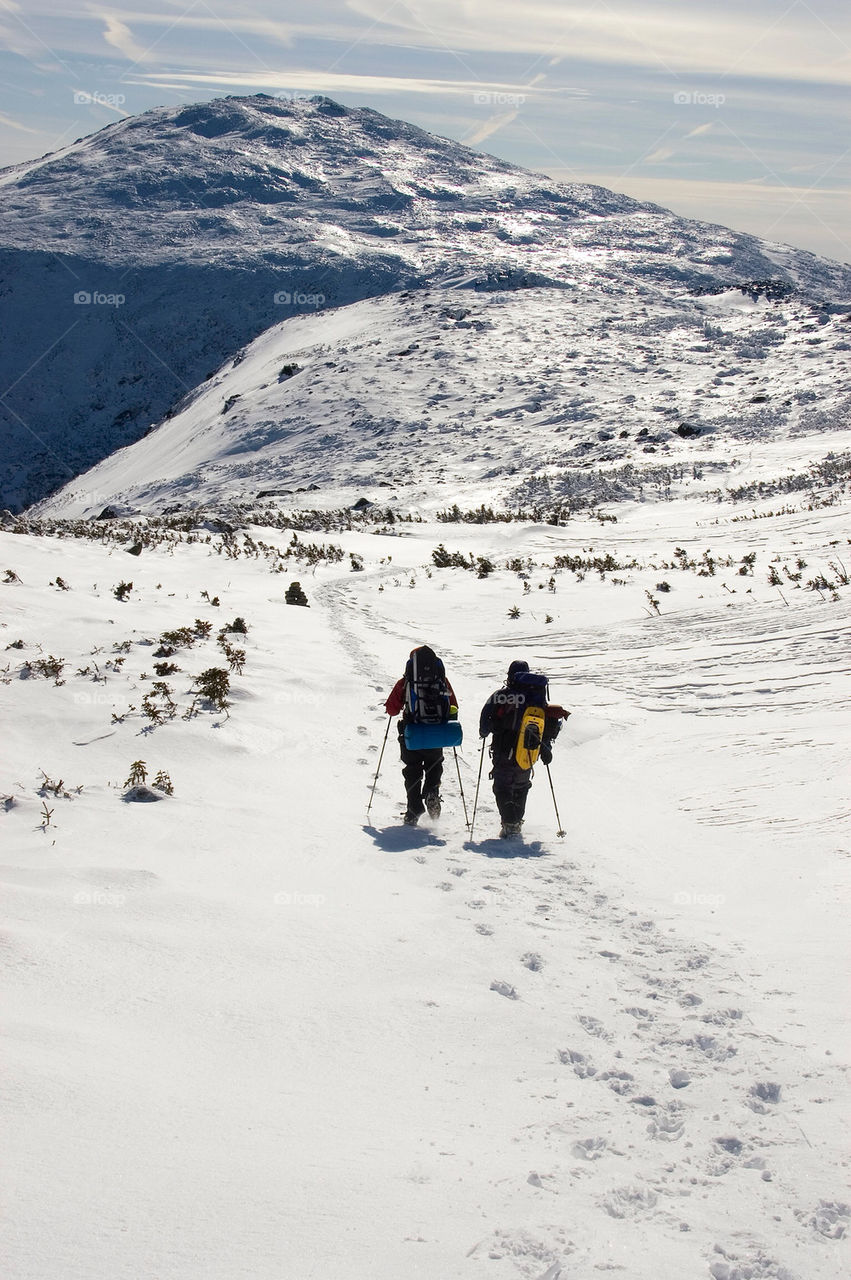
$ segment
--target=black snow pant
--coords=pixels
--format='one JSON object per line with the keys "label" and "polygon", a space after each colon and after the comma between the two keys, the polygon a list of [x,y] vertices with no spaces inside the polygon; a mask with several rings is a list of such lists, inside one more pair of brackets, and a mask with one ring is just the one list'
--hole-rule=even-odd
{"label": "black snow pant", "polygon": [[514,760],[495,761],[491,776],[493,783],[493,790],[500,817],[504,823],[515,824],[523,821],[528,794],[531,787],[531,770],[522,770]]}
{"label": "black snow pant", "polygon": [[399,737],[401,759],[403,764],[403,776],[406,789],[407,811],[414,815],[420,816],[425,810],[425,797],[439,792],[443,769],[443,749],[439,748],[421,751],[411,751],[406,747],[402,730]]}

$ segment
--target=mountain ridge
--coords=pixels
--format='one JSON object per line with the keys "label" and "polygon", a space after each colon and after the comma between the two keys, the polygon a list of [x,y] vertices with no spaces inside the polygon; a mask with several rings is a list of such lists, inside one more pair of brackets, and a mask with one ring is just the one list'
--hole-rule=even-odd
{"label": "mountain ridge", "polygon": [[326,98],[288,102],[257,95],[154,111],[112,124],[54,155],[0,172],[0,269],[5,283],[0,312],[7,338],[0,356],[0,425],[8,463],[0,503],[15,509],[30,504],[146,434],[237,352],[278,322],[318,306],[332,308],[404,291],[454,284],[496,293],[549,287],[608,295],[645,290],[680,296],[766,278],[833,305],[851,296],[851,269],[746,235],[689,220],[590,185],[563,186],[366,108],[348,109]]}

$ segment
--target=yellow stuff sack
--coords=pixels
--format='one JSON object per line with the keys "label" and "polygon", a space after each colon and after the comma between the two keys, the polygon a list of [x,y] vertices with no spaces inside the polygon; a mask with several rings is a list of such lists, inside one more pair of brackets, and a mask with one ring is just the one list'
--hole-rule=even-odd
{"label": "yellow stuff sack", "polygon": [[542,743],[545,726],[545,713],[543,708],[536,706],[529,706],[524,709],[518,733],[515,750],[515,760],[521,769],[528,770],[532,768],[537,761]]}

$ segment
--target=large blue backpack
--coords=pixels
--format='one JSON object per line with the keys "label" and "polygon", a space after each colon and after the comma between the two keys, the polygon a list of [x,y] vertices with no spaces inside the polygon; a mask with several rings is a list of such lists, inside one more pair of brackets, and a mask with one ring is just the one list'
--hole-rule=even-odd
{"label": "large blue backpack", "polygon": [[426,750],[460,745],[462,739],[461,728],[457,720],[450,720],[450,696],[443,662],[429,646],[421,646],[413,651],[406,665],[405,684],[404,741],[409,750]]}

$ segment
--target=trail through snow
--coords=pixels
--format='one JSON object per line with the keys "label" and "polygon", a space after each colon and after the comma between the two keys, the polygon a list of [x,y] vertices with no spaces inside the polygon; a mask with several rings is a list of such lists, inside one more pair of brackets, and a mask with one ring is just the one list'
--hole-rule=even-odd
{"label": "trail through snow", "polygon": [[[135,561],[109,546],[0,534],[4,555],[21,580],[1,586],[7,660],[61,653],[69,663],[65,685],[11,671],[2,784],[6,927],[8,1116],[7,1273],[17,1280],[182,1280],[327,1276],[557,1279],[615,1269],[637,1280],[700,1275],[720,1280],[826,1280],[843,1274],[848,1191],[842,1184],[845,1090],[838,981],[840,770],[847,727],[837,708],[849,604],[803,601],[788,610],[740,579],[730,610],[719,583],[690,578],[662,617],[642,611],[643,589],[563,581],[526,604],[517,575],[424,574],[435,529],[412,525],[409,537],[343,534],[345,548],[371,558],[364,574],[333,568],[302,574],[312,607],[286,608],[281,580],[256,561],[218,558],[202,545],[147,551]],[[524,841],[500,842],[486,782],[473,844],[466,840],[454,769],[446,768],[443,818],[412,830],[400,826],[401,780],[392,732],[369,824],[364,813],[385,723],[381,705],[412,644],[430,639],[439,647],[459,697],[466,736],[460,762],[469,805],[476,781],[478,708],[518,652],[548,670],[555,698],[574,708],[552,765],[568,836],[558,841],[546,779],[535,779]],[[153,727],[125,710],[150,688],[152,648],[162,631],[208,618],[216,629],[236,615],[248,621],[247,662],[229,710]],[[151,804],[121,803],[123,777],[138,758],[170,772],[176,795]],[[496,554],[542,555],[552,530],[451,530]],[[212,639],[178,652],[172,684],[183,709],[192,675],[221,659]],[[635,512],[630,535],[645,555],[680,532]],[[104,682],[70,674],[94,662],[101,669],[125,640],[126,663]],[[35,794],[40,770],[63,781],[70,797]],[[132,573],[133,589],[122,603],[111,588]],[[517,624],[504,619],[515,594],[525,607]],[[559,614],[553,628],[541,624],[542,601]],[[59,569],[71,590],[49,586]]]}

